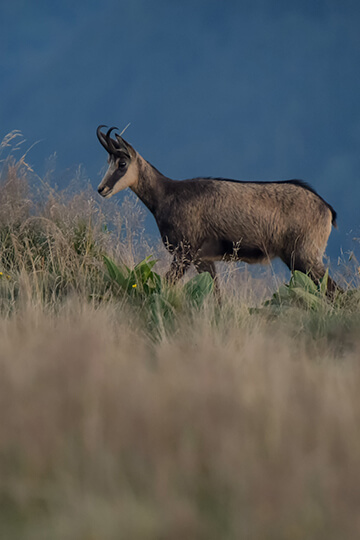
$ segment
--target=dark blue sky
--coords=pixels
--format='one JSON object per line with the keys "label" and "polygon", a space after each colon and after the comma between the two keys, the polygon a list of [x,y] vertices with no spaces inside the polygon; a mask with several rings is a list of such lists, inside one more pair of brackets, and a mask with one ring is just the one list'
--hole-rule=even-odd
{"label": "dark blue sky", "polygon": [[334,258],[340,254],[340,245],[345,250],[356,247],[351,238],[360,235],[359,203],[360,197],[360,2],[348,0],[269,0],[265,1],[193,0],[64,1],[60,2],[14,0],[0,3],[0,67],[1,71],[0,138],[13,129],[21,129],[29,145],[41,139],[27,158],[42,175],[47,158],[56,151],[58,178],[68,178],[61,172],[82,163],[95,188],[106,157],[94,134],[99,123],[123,127],[132,122],[125,136],[143,156],[169,177],[221,176],[245,180],[272,180],[300,178],[311,183],[338,212],[339,231],[332,232],[329,251]]}

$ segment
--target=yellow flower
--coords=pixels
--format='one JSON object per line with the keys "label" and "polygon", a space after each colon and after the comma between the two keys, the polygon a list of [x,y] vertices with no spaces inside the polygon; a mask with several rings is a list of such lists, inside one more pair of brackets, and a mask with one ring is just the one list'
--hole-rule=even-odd
{"label": "yellow flower", "polygon": [[0,272],[0,276],[4,275],[3,274],[3,272]]}
{"label": "yellow flower", "polygon": [[135,284],[132,285],[133,288],[136,288],[137,286],[136,282]]}

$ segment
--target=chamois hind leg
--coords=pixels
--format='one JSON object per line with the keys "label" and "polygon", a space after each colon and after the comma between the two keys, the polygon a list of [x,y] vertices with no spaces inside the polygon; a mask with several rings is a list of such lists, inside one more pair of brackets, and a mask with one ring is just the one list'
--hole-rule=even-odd
{"label": "chamois hind leg", "polygon": [[[320,279],[322,279],[326,271],[325,266],[321,263],[320,267],[312,266],[308,271],[310,276],[315,283],[319,283]],[[332,278],[328,274],[327,286],[327,290],[326,294],[330,299],[334,299],[336,292],[343,292],[343,291]]]}
{"label": "chamois hind leg", "polygon": [[[287,265],[291,271],[297,270],[302,272],[308,274],[313,281],[318,284],[325,274],[326,270],[324,265],[321,260],[310,260],[303,257],[298,254],[293,253],[289,261],[284,259],[284,261]],[[334,298],[336,291],[341,291],[341,289],[332,278],[328,275],[327,290],[327,295],[330,299]]]}
{"label": "chamois hind leg", "polygon": [[221,299],[220,294],[220,289],[219,285],[217,271],[216,273],[215,263],[211,261],[206,261],[201,259],[194,262],[195,267],[198,273],[209,272],[212,278],[213,278],[214,286],[214,295],[216,299],[220,302]]}

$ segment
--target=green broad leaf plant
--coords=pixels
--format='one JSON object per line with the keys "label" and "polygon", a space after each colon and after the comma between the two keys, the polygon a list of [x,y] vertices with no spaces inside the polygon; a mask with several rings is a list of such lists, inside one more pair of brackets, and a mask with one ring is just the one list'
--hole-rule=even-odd
{"label": "green broad leaf plant", "polygon": [[328,270],[317,285],[308,275],[298,271],[294,271],[288,285],[281,285],[277,291],[273,294],[272,298],[264,303],[264,306],[268,306],[278,308],[296,305],[303,308],[313,310],[317,310],[321,308],[327,303],[327,299],[326,295],[328,278]]}

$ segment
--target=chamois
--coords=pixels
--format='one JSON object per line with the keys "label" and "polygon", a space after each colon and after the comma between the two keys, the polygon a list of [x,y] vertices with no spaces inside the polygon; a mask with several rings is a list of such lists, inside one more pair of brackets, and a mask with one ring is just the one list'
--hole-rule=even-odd
{"label": "chamois", "polygon": [[[336,226],[336,211],[307,184],[299,180],[292,180],[269,182],[250,182],[216,178],[196,178],[180,181],[176,181],[166,177],[136,152],[130,144],[117,134],[112,138],[110,133],[118,128],[112,127],[105,133],[101,131],[102,125],[97,128],[97,137],[108,153],[108,169],[98,188],[99,195],[107,198],[128,187],[133,191],[154,215],[164,244],[173,257],[166,279],[169,283],[174,283],[183,276],[188,267],[193,263],[198,272],[209,272],[213,278],[217,290],[216,271],[214,261],[235,260],[251,263],[266,262],[278,256],[292,270],[299,270],[308,274],[316,283],[325,275],[325,268],[322,260],[332,225]],[[337,287],[334,281],[328,278],[328,294],[332,297]]]}

